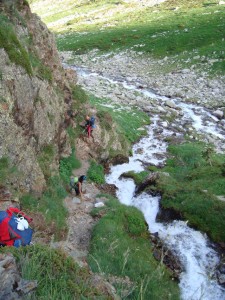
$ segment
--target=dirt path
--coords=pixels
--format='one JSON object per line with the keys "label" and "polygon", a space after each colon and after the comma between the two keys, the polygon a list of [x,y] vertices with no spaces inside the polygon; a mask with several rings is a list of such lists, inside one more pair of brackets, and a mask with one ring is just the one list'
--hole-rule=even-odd
{"label": "dirt path", "polygon": [[[83,185],[83,189],[84,195],[83,199],[76,197],[74,191],[65,198],[64,202],[69,214],[67,223],[69,228],[68,235],[66,241],[56,242],[51,245],[56,248],[60,248],[68,254],[73,257],[78,264],[82,266],[87,264],[86,262],[91,234],[92,229],[96,221],[91,217],[90,212],[93,208],[95,203],[99,201],[95,196],[100,193],[95,185],[84,181]],[[81,168],[73,170],[73,175],[77,176],[86,175],[89,167],[88,152],[90,147],[76,147],[76,157],[81,161]]]}

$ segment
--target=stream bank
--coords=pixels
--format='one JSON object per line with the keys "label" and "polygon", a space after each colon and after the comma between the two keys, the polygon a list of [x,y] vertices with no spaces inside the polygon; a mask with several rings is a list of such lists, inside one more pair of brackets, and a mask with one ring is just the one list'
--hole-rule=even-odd
{"label": "stream bank", "polygon": [[[225,110],[225,76],[220,76],[212,77],[205,71],[199,71],[194,64],[188,69],[183,69],[181,65],[176,71],[169,71],[170,66],[174,64],[175,57],[173,58],[166,57],[163,59],[154,59],[139,52],[128,50],[124,52],[116,53],[100,54],[96,49],[86,54],[80,55],[75,55],[71,52],[61,52],[61,58],[63,62],[83,68],[91,72],[95,72],[104,77],[112,78],[116,77],[119,82],[126,82],[131,85],[133,84],[142,88],[150,87],[156,94],[170,98],[178,98],[187,102],[204,106],[205,107]],[[100,78],[87,78],[80,76],[79,83],[85,87],[85,89],[102,98],[109,97],[114,101],[118,101],[125,104],[135,101],[140,105],[145,102],[146,98],[141,95],[135,95],[132,91],[122,90],[118,86],[115,90],[111,85]]]}
{"label": "stream bank", "polygon": [[[159,197],[150,197],[143,192],[136,200],[133,197],[135,186],[132,180],[124,179],[120,180],[119,178],[122,173],[132,170],[139,171],[143,171],[143,166],[149,164],[157,166],[163,165],[167,156],[166,151],[167,145],[166,141],[173,139],[181,141],[188,137],[189,140],[201,140],[205,142],[210,142],[215,145],[218,152],[223,152],[225,148],[224,113],[223,110],[215,110],[192,104],[188,104],[177,98],[173,99],[155,94],[150,86],[143,84],[142,77],[140,81],[134,75],[133,79],[117,74],[115,69],[113,74],[105,73],[97,69],[91,69],[82,64],[72,67],[77,70],[79,77],[79,82],[85,89],[101,98],[107,97],[110,101],[109,105],[114,105],[120,103],[128,106],[132,104],[140,107],[150,114],[152,123],[148,130],[148,137],[142,139],[133,149],[134,156],[130,158],[129,164],[121,164],[122,172],[121,174],[120,166],[111,167],[111,175],[107,176],[107,182],[116,185],[119,190],[117,195],[121,202],[127,205],[133,205],[139,208],[143,213],[152,233],[160,231],[160,237],[169,248],[178,255],[185,270],[182,274],[180,284],[182,299],[224,299],[224,292],[216,283],[214,270],[219,262],[219,258],[216,252],[210,247],[207,239],[199,233],[187,227],[187,223],[182,221],[175,221],[166,225],[161,225],[155,220],[159,207]],[[168,235],[174,238],[174,242],[169,245],[167,238]],[[197,254],[200,250],[202,254],[201,260]],[[176,244],[179,244],[179,250],[176,249]],[[109,61],[105,57],[105,61],[110,65]],[[212,276],[213,280],[209,280],[208,276]],[[183,235],[187,240],[180,239]],[[124,64],[118,64],[121,68]],[[206,105],[213,108],[213,105]],[[193,243],[193,247],[188,244]],[[187,250],[187,254],[183,252]]]}

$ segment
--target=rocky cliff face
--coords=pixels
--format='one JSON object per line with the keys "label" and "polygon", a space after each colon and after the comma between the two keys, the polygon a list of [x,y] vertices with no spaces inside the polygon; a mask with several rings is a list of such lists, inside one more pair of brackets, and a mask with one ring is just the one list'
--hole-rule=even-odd
{"label": "rocky cliff face", "polygon": [[43,150],[50,146],[52,150],[52,159],[49,167],[51,171],[58,169],[59,157],[63,154],[69,154],[70,146],[67,141],[64,122],[65,111],[69,108],[71,101],[71,86],[75,85],[76,81],[76,75],[71,71],[65,71],[61,65],[53,36],[46,27],[35,14],[32,14],[26,1],[2,1],[0,5],[0,112],[0,158],[4,157],[8,157],[11,163],[17,166],[20,174],[17,179],[17,186],[23,191],[28,191],[32,190],[40,193],[45,185],[45,179],[38,160]]}
{"label": "rocky cliff face", "polygon": [[[69,139],[65,128],[70,125],[76,127],[76,121],[70,119],[74,117],[70,112],[80,115],[87,113],[91,108],[87,105],[82,104],[76,105],[79,100],[72,96],[77,80],[76,73],[72,70],[63,68],[57,51],[53,34],[47,28],[37,15],[31,13],[27,0],[1,0],[0,5],[0,158],[7,157],[12,165],[17,167],[18,175],[8,179],[8,184],[13,185],[15,189],[22,193],[31,191],[41,193],[46,185],[46,177],[58,173],[60,157],[69,155],[71,151]],[[128,145],[118,136],[115,125],[111,122],[108,129],[100,126],[95,131],[95,142],[82,138],[76,140],[75,146],[84,153],[86,158],[106,159],[110,152],[123,152],[127,153]],[[94,114],[98,113],[94,109]]]}

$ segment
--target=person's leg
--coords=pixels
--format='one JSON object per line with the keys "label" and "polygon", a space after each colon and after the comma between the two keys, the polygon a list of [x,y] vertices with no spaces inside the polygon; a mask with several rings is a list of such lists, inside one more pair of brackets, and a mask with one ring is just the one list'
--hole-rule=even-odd
{"label": "person's leg", "polygon": [[90,139],[91,131],[91,127],[92,126],[88,125],[88,136]]}
{"label": "person's leg", "polygon": [[79,196],[79,190],[76,186],[75,188],[76,196]]}

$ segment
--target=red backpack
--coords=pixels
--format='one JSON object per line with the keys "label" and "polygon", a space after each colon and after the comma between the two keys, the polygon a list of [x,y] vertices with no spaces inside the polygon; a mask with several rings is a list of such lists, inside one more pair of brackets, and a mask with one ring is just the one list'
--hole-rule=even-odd
{"label": "red backpack", "polygon": [[[22,246],[29,245],[31,241],[32,237],[33,231],[28,224],[33,220],[29,217],[23,213],[23,212],[16,208],[12,207],[11,207],[4,211],[0,211],[0,245],[13,246],[17,247]],[[18,225],[22,220],[26,220],[26,226],[24,228],[22,224]]]}

